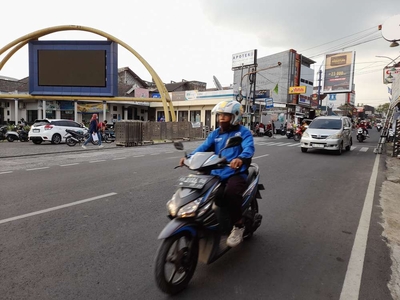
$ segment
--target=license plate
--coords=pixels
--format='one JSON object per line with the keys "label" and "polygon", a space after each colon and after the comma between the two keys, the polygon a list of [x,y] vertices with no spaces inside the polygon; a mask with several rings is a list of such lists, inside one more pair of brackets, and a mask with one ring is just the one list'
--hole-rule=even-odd
{"label": "license plate", "polygon": [[196,189],[202,189],[207,182],[209,181],[212,176],[206,176],[202,177],[196,176],[185,176],[179,178],[178,183],[179,187],[193,188]]}
{"label": "license plate", "polygon": [[324,145],[322,144],[313,144],[312,147],[315,148],[324,148]]}
{"label": "license plate", "polygon": [[40,130],[38,129],[33,129],[33,132],[36,133],[40,132]]}

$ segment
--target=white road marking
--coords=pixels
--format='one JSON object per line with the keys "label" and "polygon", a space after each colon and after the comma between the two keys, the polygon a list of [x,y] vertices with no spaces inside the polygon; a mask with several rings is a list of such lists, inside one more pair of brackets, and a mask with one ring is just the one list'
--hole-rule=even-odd
{"label": "white road marking", "polygon": [[281,143],[274,142],[270,142],[265,145],[273,146],[271,145],[277,145]]}
{"label": "white road marking", "polygon": [[104,162],[107,160],[96,160],[94,161],[89,161],[89,163],[96,163],[100,162]]}
{"label": "white road marking", "polygon": [[175,157],[169,157],[165,159],[177,159],[182,157],[184,156],[177,156]]}
{"label": "white road marking", "polygon": [[351,146],[351,151],[352,151],[357,148],[355,146]]}
{"label": "white road marking", "polygon": [[49,167],[42,167],[38,168],[26,169],[26,171],[33,171],[38,170],[49,169]]}
{"label": "white road marking", "polygon": [[298,144],[296,142],[295,144],[291,143],[292,144],[287,146],[290,147],[298,146]]}
{"label": "white road marking", "polygon": [[369,229],[376,184],[379,164],[380,155],[377,155],[375,161],[368,186],[366,197],[365,197],[363,209],[361,215],[349,261],[345,278],[340,297],[340,300],[358,300],[362,274],[363,274],[363,266],[364,262]]}
{"label": "white road marking", "polygon": [[170,154],[176,152],[174,151],[168,151],[163,153],[167,153]]}
{"label": "white road marking", "polygon": [[367,147],[363,147],[358,151],[362,152],[366,152],[370,149]]}
{"label": "white road marking", "polygon": [[68,164],[60,165],[60,167],[64,167],[69,166],[77,165],[80,163],[72,163]]}
{"label": "white road marking", "polygon": [[3,171],[5,172],[0,172],[0,176],[2,174],[8,174],[13,172],[11,171]]}
{"label": "white road marking", "polygon": [[140,157],[144,157],[144,155],[139,155],[135,156],[132,156],[135,158]]}
{"label": "white road marking", "polygon": [[88,202],[93,201],[112,196],[116,195],[118,193],[111,192],[113,193],[110,193],[94,197],[85,199],[70,203],[42,210],[18,216],[0,220],[0,224],[1,224],[21,219],[37,215],[42,214],[53,211],[81,204]]}
{"label": "white road marking", "polygon": [[279,145],[276,146],[287,146],[293,144],[291,143],[283,143]]}
{"label": "white road marking", "polygon": [[123,157],[119,158],[114,158],[111,160],[121,160],[126,159],[126,157]]}
{"label": "white road marking", "polygon": [[254,157],[251,159],[257,159],[263,157],[269,156],[269,154],[264,154],[266,155],[256,156],[258,157]]}
{"label": "white road marking", "polygon": [[153,156],[155,155],[159,155],[161,153],[152,153],[154,154],[149,154]]}

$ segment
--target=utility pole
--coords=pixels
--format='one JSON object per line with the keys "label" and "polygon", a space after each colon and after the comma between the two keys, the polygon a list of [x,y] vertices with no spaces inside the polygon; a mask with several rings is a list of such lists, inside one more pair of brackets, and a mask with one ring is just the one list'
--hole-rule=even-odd
{"label": "utility pole", "polygon": [[[249,91],[247,95],[246,93],[246,100],[245,113],[248,113],[249,105],[250,94],[252,91],[253,95],[253,104],[255,101],[255,94],[256,82],[256,78],[255,74],[261,71],[279,67],[281,66],[281,62],[278,62],[277,65],[272,66],[265,68],[257,70],[255,65],[254,70],[250,72],[250,68],[249,68],[247,73],[243,75],[241,73],[241,78],[239,88],[239,95],[236,96],[236,100],[240,102],[241,101],[243,100],[243,96],[242,85],[244,77],[248,76],[247,81],[248,79],[247,85],[248,83]],[[254,74],[253,80],[252,78],[253,86],[250,82],[250,78],[249,78],[251,74]],[[243,74],[243,70],[242,68],[242,72]]]}
{"label": "utility pole", "polygon": [[321,68],[320,68],[318,76],[318,103],[320,110],[322,107],[322,100],[320,104],[321,85],[321,79],[322,81],[321,76],[322,72]]}

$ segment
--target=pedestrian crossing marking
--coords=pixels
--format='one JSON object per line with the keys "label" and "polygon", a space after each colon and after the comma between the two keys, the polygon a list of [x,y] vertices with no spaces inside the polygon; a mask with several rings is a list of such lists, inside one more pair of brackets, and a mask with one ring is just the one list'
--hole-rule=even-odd
{"label": "pedestrian crossing marking", "polygon": [[[264,146],[272,146],[283,147],[281,146],[290,147],[301,147],[301,143],[291,142],[256,142],[255,145]],[[351,146],[349,151],[353,151],[358,149],[359,152],[367,152],[370,148],[374,148],[368,146],[359,148],[359,146]]]}

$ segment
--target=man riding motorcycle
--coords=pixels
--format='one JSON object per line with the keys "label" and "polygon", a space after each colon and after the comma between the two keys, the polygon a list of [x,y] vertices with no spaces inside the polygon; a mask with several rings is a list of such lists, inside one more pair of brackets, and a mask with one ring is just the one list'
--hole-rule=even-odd
{"label": "man riding motorcycle", "polygon": [[367,137],[369,137],[369,133],[367,129],[367,125],[366,125],[365,121],[361,121],[358,127],[358,128],[362,128],[363,130],[363,132],[365,132]]}
{"label": "man riding motorcycle", "polygon": [[[242,196],[247,187],[246,181],[247,177],[247,171],[255,151],[253,137],[250,130],[240,124],[243,112],[241,103],[234,101],[222,101],[213,108],[212,113],[217,115],[219,127],[210,133],[205,141],[188,156],[190,156],[197,152],[204,152],[211,151],[218,153],[225,145],[228,138],[235,136],[241,136],[243,140],[240,147],[231,148],[224,150],[224,155],[230,164],[224,168],[213,170],[210,174],[220,176],[221,181],[225,184],[221,201],[222,206],[227,204],[230,215],[231,221],[234,226],[227,240],[228,247],[234,247],[241,243],[243,239],[244,228],[241,209],[242,201]],[[181,158],[179,166],[183,166],[185,158]]]}

